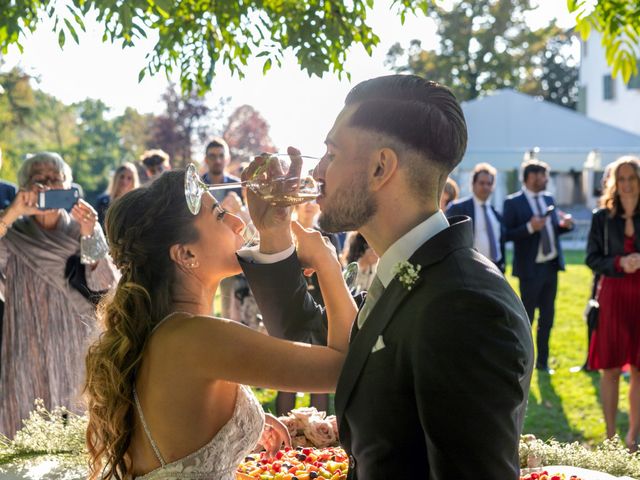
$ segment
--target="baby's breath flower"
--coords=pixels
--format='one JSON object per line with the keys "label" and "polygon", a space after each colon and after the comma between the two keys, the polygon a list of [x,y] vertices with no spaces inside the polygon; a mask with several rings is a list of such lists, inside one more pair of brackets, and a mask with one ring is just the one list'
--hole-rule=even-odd
{"label": "baby's breath flower", "polygon": [[630,454],[617,436],[610,440],[606,440],[592,450],[577,442],[569,443],[561,443],[553,439],[545,442],[530,435],[521,437],[519,453],[522,468],[532,468],[550,465],[565,465],[588,469],[607,473],[614,476],[628,476],[634,478],[640,478],[640,454]]}
{"label": "baby's breath flower", "polygon": [[403,261],[397,263],[393,268],[392,272],[398,279],[402,285],[410,291],[419,278],[419,273],[421,269],[421,265],[414,265],[407,261]]}
{"label": "baby's breath flower", "polygon": [[[45,408],[43,400],[37,399],[34,403],[34,410],[30,413],[28,418],[23,420],[23,428],[17,431],[12,441],[5,437],[0,438],[0,475],[3,471],[3,465],[9,465],[15,471],[25,471],[46,461],[50,462],[52,471],[69,472],[72,476],[57,476],[54,478],[84,478],[87,472],[88,459],[86,450],[85,435],[88,419],[85,415],[81,416],[69,411],[64,407],[55,407],[50,411]],[[76,471],[80,476],[71,474]],[[43,457],[36,457],[39,453]]]}

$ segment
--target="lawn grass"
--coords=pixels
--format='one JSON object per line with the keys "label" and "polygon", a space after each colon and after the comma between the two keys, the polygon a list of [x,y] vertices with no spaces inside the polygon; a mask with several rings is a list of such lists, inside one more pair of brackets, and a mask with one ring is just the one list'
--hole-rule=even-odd
{"label": "lawn grass", "polygon": [[[584,265],[584,251],[566,251],[565,255],[567,266],[566,271],[560,273],[558,295],[556,301],[556,314],[550,342],[550,366],[556,370],[555,375],[541,374],[535,371],[532,380],[524,431],[544,440],[552,438],[564,442],[578,441],[590,445],[598,444],[605,439],[605,426],[599,400],[599,374],[586,372],[570,373],[570,368],[584,363],[587,351],[586,338],[586,327],[583,317],[583,312],[590,293],[592,278],[591,271]],[[618,427],[619,436],[624,437],[628,428],[628,377],[621,381]],[[266,411],[275,412],[275,391],[264,390],[257,392]],[[508,268],[507,277],[515,290],[519,292],[518,279],[511,276]],[[297,397],[297,406],[308,406],[308,394]],[[534,322],[534,343],[536,325]],[[333,413],[333,404],[329,413]]]}
{"label": "lawn grass", "polygon": [[[586,327],[583,317],[583,312],[590,293],[592,278],[592,273],[584,264],[584,252],[568,251],[566,255],[567,264],[566,271],[560,273],[558,295],[556,301],[556,314],[550,342],[550,367],[557,371],[553,376],[535,371],[532,380],[524,432],[533,434],[542,439],[554,438],[560,441],[577,441],[594,445],[605,439],[605,426],[599,399],[599,373],[569,373],[571,367],[583,364],[587,354],[586,335]],[[623,438],[628,428],[628,378],[621,381],[619,413],[617,426],[619,435]],[[516,292],[518,292],[518,280],[506,273]],[[534,340],[536,326],[534,322]]]}

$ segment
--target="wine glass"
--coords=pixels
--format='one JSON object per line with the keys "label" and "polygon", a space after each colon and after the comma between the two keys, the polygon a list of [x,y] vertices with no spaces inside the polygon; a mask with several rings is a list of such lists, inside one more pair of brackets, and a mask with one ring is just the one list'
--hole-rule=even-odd
{"label": "wine glass", "polygon": [[306,156],[277,153],[261,155],[265,160],[252,174],[246,181],[217,184],[206,184],[200,179],[195,165],[191,164],[187,167],[185,178],[185,197],[191,214],[197,215],[201,207],[202,195],[207,192],[246,187],[273,206],[290,206],[313,200],[320,195],[320,187],[310,174],[302,174],[303,171],[311,172],[310,168],[304,169],[305,163],[310,164],[319,162],[320,158]]}
{"label": "wine glass", "polygon": [[343,278],[348,289],[352,294],[356,293],[355,291],[357,286],[356,283],[359,270],[358,262],[351,262],[344,268],[343,273]]}

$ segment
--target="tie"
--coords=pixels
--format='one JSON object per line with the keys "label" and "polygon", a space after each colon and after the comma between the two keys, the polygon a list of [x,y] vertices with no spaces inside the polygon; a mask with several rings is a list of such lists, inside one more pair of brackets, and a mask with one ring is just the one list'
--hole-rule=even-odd
{"label": "tie", "polygon": [[367,292],[367,294],[365,302],[357,317],[357,323],[358,329],[361,329],[365,322],[369,314],[384,291],[384,288],[382,283],[377,275],[375,275],[371,285]]}
{"label": "tie", "polygon": [[482,206],[487,233],[490,246],[490,253],[491,259],[494,263],[498,260],[498,256],[497,252],[496,241],[494,230],[488,214],[488,208],[485,202]]}
{"label": "tie", "polygon": [[[547,256],[551,251],[551,245],[549,233],[547,229],[545,225],[540,232],[541,236],[542,246],[542,253]],[[540,196],[534,196],[534,202],[537,207],[539,216],[543,217],[543,208]]]}

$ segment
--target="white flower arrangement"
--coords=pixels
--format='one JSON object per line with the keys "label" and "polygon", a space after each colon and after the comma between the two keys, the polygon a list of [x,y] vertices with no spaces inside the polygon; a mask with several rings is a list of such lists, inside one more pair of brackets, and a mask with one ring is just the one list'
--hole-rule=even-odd
{"label": "white flower arrangement", "polygon": [[[30,478],[66,480],[86,480],[88,459],[85,443],[85,433],[88,419],[86,415],[78,416],[59,406],[50,411],[46,410],[41,399],[35,403],[35,411],[25,420],[23,429],[18,432],[13,440],[0,436],[0,479],[10,475],[19,478]],[[553,440],[543,441],[532,435],[521,435],[519,448],[520,466],[524,468],[541,468],[547,465],[565,465],[603,472],[615,476],[626,476],[640,479],[640,453],[630,454],[618,437],[590,448],[577,442],[563,443]],[[287,417],[280,417],[291,432],[293,442],[305,446],[332,444],[337,446],[337,428],[335,416],[326,417],[326,412],[319,412],[313,408],[294,409]],[[46,466],[47,472],[35,477],[28,472],[43,472]]]}
{"label": "white flower arrangement", "polygon": [[549,465],[565,465],[603,472],[616,476],[628,476],[634,478],[640,478],[640,455],[636,453],[631,454],[617,436],[612,439],[606,440],[593,448],[589,448],[577,442],[569,443],[562,443],[554,440],[543,441],[530,434],[521,436],[519,450],[520,466],[524,468],[534,468]]}
{"label": "white flower arrangement", "polygon": [[393,268],[392,273],[397,277],[399,282],[408,290],[410,291],[419,278],[419,273],[421,269],[421,265],[414,265],[407,261],[403,261],[395,264]]}

